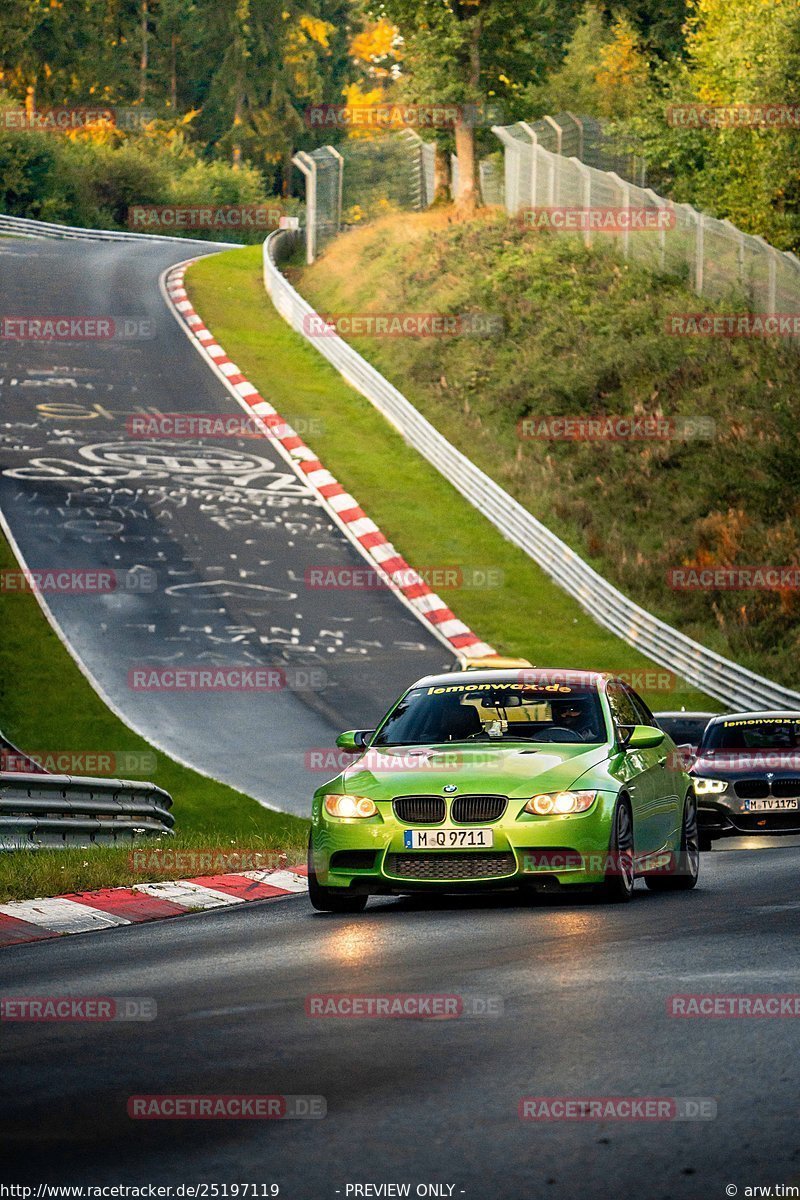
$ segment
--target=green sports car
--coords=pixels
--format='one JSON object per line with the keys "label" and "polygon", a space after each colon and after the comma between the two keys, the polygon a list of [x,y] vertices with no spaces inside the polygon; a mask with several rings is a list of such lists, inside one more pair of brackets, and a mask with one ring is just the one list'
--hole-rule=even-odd
{"label": "green sports car", "polygon": [[508,888],[556,889],[589,885],[609,901],[629,901],[638,874],[657,892],[694,888],[699,866],[697,811],[692,784],[673,742],[657,725],[645,702],[621,679],[592,672],[520,669],[456,672],[423,678],[406,691],[376,729],[342,733],[336,744],[359,757],[314,795],[309,851],[309,895],[316,910],[338,912],[362,911],[370,895]]}

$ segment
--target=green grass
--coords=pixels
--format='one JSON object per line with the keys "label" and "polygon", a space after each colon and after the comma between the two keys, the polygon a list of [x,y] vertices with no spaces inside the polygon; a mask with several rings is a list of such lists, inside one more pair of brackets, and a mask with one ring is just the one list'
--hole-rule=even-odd
{"label": "green grass", "polygon": [[[31,594],[0,595],[0,730],[21,749],[81,752],[146,751],[152,749],[109,710],[88,683],[48,623]],[[159,841],[164,850],[203,849],[285,851],[292,863],[303,860],[308,822],[265,809],[252,798],[186,768],[156,751],[157,768],[146,777],[173,795],[176,836]],[[0,901],[175,877],[174,871],[132,870],[129,863],[130,847],[97,847],[90,850],[78,849],[0,852]],[[0,570],[15,569],[16,563],[8,542],[0,535]]]}
{"label": "green grass", "polygon": [[[626,594],[694,638],[762,674],[796,687],[800,641],[800,591],[672,592],[667,584],[668,569],[693,564],[788,565],[800,563],[800,429],[796,351],[783,340],[686,338],[665,335],[664,323],[669,313],[745,310],[745,303],[736,297],[715,305],[697,297],[678,276],[655,273],[622,260],[610,237],[587,250],[577,238],[530,232],[494,212],[464,223],[443,212],[388,217],[338,238],[315,265],[292,273],[301,293],[321,312],[490,312],[504,319],[501,337],[352,338],[355,347],[404,392],[444,435]],[[573,415],[594,416],[617,413],[709,418],[717,427],[712,441],[558,443],[519,439],[516,425],[527,416]],[[521,647],[518,621],[512,616],[507,627],[488,613],[479,622],[483,632]],[[595,644],[564,639],[567,608],[557,605],[556,645],[582,652]],[[538,650],[531,633],[521,640]]]}
{"label": "green grass", "polygon": [[[186,282],[194,305],[234,361],[284,417],[317,431],[307,439],[322,461],[351,492],[410,563],[417,568],[445,565],[494,570],[502,582],[501,586],[452,590],[443,593],[457,615],[499,651],[524,656],[537,665],[631,672],[657,670],[648,660],[596,624],[574,601],[552,583],[524,553],[507,542],[358,394],[298,335],[291,331],[266,297],[260,275],[260,251],[249,249],[204,259],[189,269]],[[720,707],[686,685],[674,693],[641,688],[653,706],[663,708],[679,705]]]}

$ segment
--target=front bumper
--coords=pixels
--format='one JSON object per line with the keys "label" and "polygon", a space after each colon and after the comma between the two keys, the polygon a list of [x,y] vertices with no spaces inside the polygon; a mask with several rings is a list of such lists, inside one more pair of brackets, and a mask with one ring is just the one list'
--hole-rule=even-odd
{"label": "front bumper", "polygon": [[700,832],[713,840],[728,837],[763,835],[800,834],[800,810],[792,812],[771,812],[750,813],[745,810],[744,801],[733,795],[712,799],[698,798],[698,824]]}
{"label": "front bumper", "polygon": [[[316,800],[312,816],[312,850],[314,867],[320,885],[377,894],[407,893],[426,889],[459,890],[586,885],[604,882],[616,794],[601,792],[588,813],[563,816],[517,818],[525,799],[512,800],[503,819],[485,824],[457,825],[447,821],[440,825],[407,824],[397,821],[390,802],[378,802],[379,816],[365,820],[330,819]],[[409,829],[449,829],[492,830],[493,846],[489,849],[410,850],[404,846],[404,832]]]}

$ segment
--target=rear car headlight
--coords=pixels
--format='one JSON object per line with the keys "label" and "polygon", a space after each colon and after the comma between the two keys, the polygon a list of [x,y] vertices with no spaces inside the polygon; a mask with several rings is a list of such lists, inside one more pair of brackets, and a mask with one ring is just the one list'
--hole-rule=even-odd
{"label": "rear car headlight", "polygon": [[324,798],[325,811],[331,816],[341,818],[367,818],[375,816],[378,810],[371,798],[352,795],[326,794]]}
{"label": "rear car headlight", "polygon": [[694,783],[695,795],[721,794],[727,791],[729,785],[727,781],[710,778],[695,778]]}
{"label": "rear car headlight", "polygon": [[585,812],[591,807],[595,800],[597,795],[596,791],[566,791],[562,792],[536,795],[525,804],[523,811],[536,815],[564,815]]}

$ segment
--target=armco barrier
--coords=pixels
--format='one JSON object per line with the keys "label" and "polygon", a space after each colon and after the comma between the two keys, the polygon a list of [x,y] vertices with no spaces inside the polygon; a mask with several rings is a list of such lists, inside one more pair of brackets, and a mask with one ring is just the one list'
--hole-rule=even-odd
{"label": "armco barrier", "polygon": [[27,849],[73,845],[117,844],[147,835],[170,835],[175,820],[169,811],[173,802],[168,793],[150,783],[44,774],[0,773],[0,850]]}
{"label": "armco barrier", "polygon": [[0,214],[0,233],[27,238],[47,238],[67,240],[118,241],[134,241],[161,242],[173,244],[189,243],[220,249],[241,248],[241,243],[208,241],[199,239],[123,231],[86,229]]}
{"label": "armco barrier", "polygon": [[522,549],[599,623],[663,667],[734,709],[766,708],[800,708],[800,694],[763,677],[710,650],[647,612],[620,592],[441,435],[392,384],[339,336],[311,337],[307,331],[317,315],[279,270],[278,262],[291,252],[297,234],[277,230],[264,242],[263,269],[265,287],[279,313],[327,359],[350,385],[365,396],[434,467],[510,541]]}

